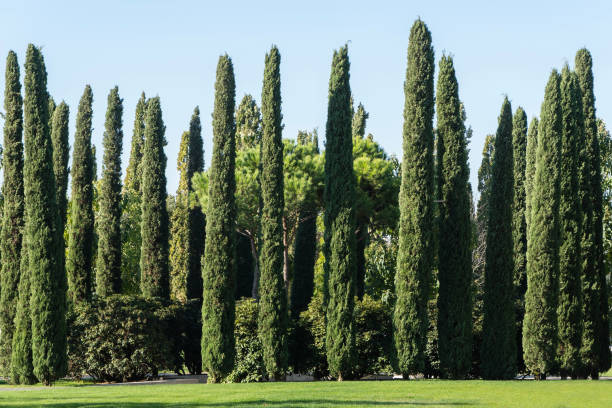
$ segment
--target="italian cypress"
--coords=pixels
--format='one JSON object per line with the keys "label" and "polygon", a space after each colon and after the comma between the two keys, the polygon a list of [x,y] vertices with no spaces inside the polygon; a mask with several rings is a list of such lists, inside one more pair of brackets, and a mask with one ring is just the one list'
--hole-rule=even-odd
{"label": "italian cypress", "polygon": [[170,277],[171,297],[179,300],[183,302],[187,300],[186,290],[187,284],[187,277],[189,266],[189,204],[188,173],[189,149],[189,132],[183,132],[181,139],[177,161],[177,169],[180,175],[179,182],[175,198],[175,206],[172,212],[171,225],[171,238],[169,254],[170,258]]}
{"label": "italian cypress", "polygon": [[469,176],[466,131],[461,112],[461,104],[458,93],[458,85],[452,58],[448,56],[443,56],[439,65],[440,70],[437,85],[437,133],[439,140],[437,153],[438,157],[438,182],[440,187],[439,226],[440,235],[438,276],[439,280],[438,309],[438,330],[440,365],[444,376],[452,378],[465,378],[471,366],[472,347],[472,265],[471,242],[472,238],[471,207],[468,182]]}
{"label": "italian cypress", "polygon": [[92,276],[94,241],[94,223],[93,202],[94,160],[91,143],[92,127],[92,108],[93,96],[91,87],[87,85],[80,101],[77,116],[77,124],[73,151],[72,168],[71,216],[68,244],[68,249],[66,265],[68,280],[69,299],[74,303],[90,300],[92,292]]}
{"label": "italian cypress", "polygon": [[10,51],[7,56],[5,78],[4,108],[5,112],[4,122],[3,159],[3,213],[0,236],[0,251],[2,255],[0,282],[0,345],[0,365],[1,373],[7,376],[10,372],[11,358],[16,310],[19,296],[20,266],[24,220],[24,200],[23,169],[24,163],[22,137],[23,127],[23,100],[21,94],[20,72],[16,52]]}
{"label": "italian cypress", "polygon": [[98,201],[99,209],[97,223],[98,231],[98,251],[96,261],[96,291],[99,296],[104,297],[121,292],[121,232],[120,228],[121,210],[121,158],[123,138],[122,126],[123,102],[119,96],[118,87],[116,86],[109,92],[103,140],[104,147],[102,177],[100,185]]}
{"label": "italian cypress", "polygon": [[56,181],[58,210],[60,215],[61,221],[60,233],[62,241],[62,246],[64,246],[63,239],[64,228],[66,224],[68,204],[67,196],[69,169],[68,165],[69,159],[69,107],[65,102],[61,102],[56,108],[53,115],[53,124],[51,133],[53,148],[53,159],[54,173]]}
{"label": "italian cypress", "polygon": [[526,164],[528,123],[526,114],[522,107],[518,107],[513,117],[513,134],[512,138],[513,152],[514,196],[513,202],[512,225],[514,260],[514,280],[516,320],[516,328],[515,333],[517,349],[517,370],[522,371],[524,367],[521,338],[522,334],[522,324],[524,313],[524,296],[526,289],[526,268],[527,232],[525,210],[526,212]]}
{"label": "italian cypress", "polygon": [[[206,222],[203,210],[199,205],[194,206],[190,205],[189,210],[189,267],[187,271],[186,288],[186,295],[188,299],[202,299],[203,284],[202,281],[202,257],[204,253],[205,235],[205,228]],[[201,124],[199,107],[195,107],[190,121],[189,140],[188,182],[189,192],[193,191],[191,181],[195,172],[204,172],[204,156],[203,141],[201,133]]]}
{"label": "italian cypress", "polygon": [[352,374],[356,352],[355,347],[355,331],[353,317],[355,289],[354,285],[355,273],[355,212],[354,208],[355,190],[355,181],[353,169],[351,123],[352,119],[350,100],[349,67],[348,48],[345,46],[334,52],[329,87],[329,99],[326,132],[324,203],[325,207],[324,219],[325,231],[325,273],[327,284],[327,318],[326,341],[327,358],[330,374],[341,381]]}
{"label": "italian cypress", "polygon": [[22,241],[21,257],[19,265],[20,276],[18,290],[18,298],[15,319],[15,329],[12,340],[11,359],[11,381],[16,384],[34,384],[37,380],[34,374],[32,356],[32,322],[30,312],[30,305],[31,291],[29,263],[29,251],[27,247],[27,237],[24,230]]}
{"label": "italian cypress", "polygon": [[141,164],[143,155],[144,143],[145,116],[147,100],[143,91],[138,101],[136,106],[133,133],[131,143],[130,157],[126,173],[124,184],[124,189],[136,193],[140,192],[141,178]]}
{"label": "italian cypress", "polygon": [[577,52],[575,59],[575,69],[582,94],[582,103],[584,126],[584,138],[579,156],[582,167],[580,171],[580,195],[582,199],[583,218],[582,223],[583,230],[582,245],[584,263],[582,276],[583,288],[583,303],[584,329],[582,341],[581,359],[584,365],[583,376],[590,375],[593,379],[598,378],[600,372],[610,369],[610,354],[609,325],[607,287],[603,257],[603,199],[600,151],[597,136],[597,128],[593,87],[592,58],[590,52],[583,48]]}
{"label": "italian cypress", "polygon": [[400,210],[399,233],[399,243],[395,281],[396,302],[393,315],[395,354],[397,368],[404,378],[408,380],[408,375],[423,372],[425,365],[425,350],[428,325],[428,303],[430,282],[434,259],[434,224],[433,201],[434,189],[433,144],[434,84],[434,54],[430,32],[423,21],[417,20],[412,27],[410,37],[408,51],[408,63],[404,87],[405,97],[403,135],[403,154],[399,203]]}
{"label": "italian cypress", "polygon": [[527,255],[527,291],[525,295],[525,316],[523,324],[523,349],[526,368],[539,379],[543,379],[555,368],[557,345],[557,309],[559,258],[559,182],[560,146],[562,127],[562,117],[560,91],[560,77],[557,71],[553,70],[548,81],[542,106],[539,125],[534,179],[530,196],[530,216]]}
{"label": "italian cypress", "polygon": [[57,106],[53,98],[49,95],[48,96],[48,108],[49,120],[48,125],[50,133],[52,130],[54,113]]}
{"label": "italian cypress", "polygon": [[578,192],[578,143],[583,140],[582,133],[583,129],[581,92],[575,75],[570,72],[569,68],[566,64],[562,70],[560,86],[561,95],[562,127],[560,157],[560,190],[559,213],[560,226],[559,269],[558,330],[559,341],[558,346],[559,367],[562,376],[570,375],[575,378],[579,373],[582,323],[581,252],[580,248],[581,234],[581,204]]}
{"label": "italian cypress", "polygon": [[141,213],[142,211],[141,232],[142,241],[140,262],[141,278],[141,292],[146,297],[154,297],[169,298],[169,220],[166,203],[167,198],[165,169],[167,160],[164,151],[166,141],[164,136],[165,132],[160,101],[159,97],[154,97],[147,102],[145,125],[141,188],[142,196]]}
{"label": "italian cypress", "polygon": [[208,372],[211,382],[219,382],[232,371],[234,365],[235,351],[234,324],[235,318],[235,301],[234,297],[236,266],[236,234],[235,230],[236,218],[235,191],[236,187],[235,174],[235,135],[236,129],[234,117],[235,101],[235,82],[232,62],[228,55],[219,57],[215,87],[215,99],[213,117],[213,148],[209,179],[208,206],[206,213],[206,237],[203,272],[202,339],[202,359],[203,369]]}
{"label": "italian cypress", "polygon": [[24,111],[25,147],[24,183],[25,191],[25,233],[28,251],[28,265],[31,286],[30,311],[32,323],[32,359],[35,377],[48,386],[66,373],[67,367],[66,344],[66,281],[58,257],[60,242],[57,230],[59,226],[59,216],[56,199],[56,189],[53,171],[52,145],[48,122],[48,103],[46,87],[46,72],[42,55],[38,48],[29,44],[26,56],[26,63]]}
{"label": "italian cypress", "polygon": [[539,123],[538,119],[534,117],[530,123],[527,138],[526,153],[525,176],[524,186],[525,190],[525,212],[526,234],[529,238],[529,230],[531,215],[531,197],[533,189],[533,182],[535,175],[535,169],[537,149],[537,142]]}
{"label": "italian cypress", "polygon": [[513,199],[513,184],[512,112],[510,102],[505,97],[502,107],[495,139],[495,154],[493,159],[486,244],[483,316],[483,334],[481,352],[481,371],[484,379],[512,379],[516,373],[516,350],[513,277],[512,207]]}
{"label": "italian cypress", "polygon": [[258,334],[262,344],[264,364],[269,377],[278,381],[283,377],[287,369],[288,352],[287,343],[287,296],[283,276],[284,255],[283,250],[283,224],[282,220],[284,207],[283,153],[280,66],[281,57],[277,47],[273,46],[266,55],[262,96],[262,113],[261,174],[260,179],[262,195],[261,226],[261,247],[259,256],[260,274],[259,291],[260,295],[258,321]]}
{"label": "italian cypress", "polygon": [[[356,253],[356,277],[355,284],[356,296],[360,299],[362,299],[365,291],[365,277],[366,263],[365,252],[369,239],[368,228],[369,218],[357,217],[356,222],[357,226]],[[365,135],[366,122],[369,116],[369,114],[365,111],[364,106],[360,103],[352,118],[352,135],[353,139],[363,139]]]}

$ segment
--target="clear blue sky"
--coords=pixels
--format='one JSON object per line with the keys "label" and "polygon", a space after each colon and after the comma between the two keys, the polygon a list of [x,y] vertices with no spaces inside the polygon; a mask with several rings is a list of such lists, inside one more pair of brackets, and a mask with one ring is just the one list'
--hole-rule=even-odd
{"label": "clear blue sky", "polygon": [[[454,56],[460,91],[474,135],[470,148],[471,179],[474,186],[485,134],[495,132],[503,95],[508,95],[514,107],[523,106],[530,118],[539,114],[545,84],[551,69],[573,61],[576,50],[586,45],[593,54],[598,115],[605,120],[612,116],[612,4],[606,1],[487,1],[303,1],[181,1],[108,0],[101,2],[79,1],[0,1],[0,59],[11,49],[16,50],[22,65],[28,42],[42,46],[48,72],[48,88],[55,101],[65,100],[71,108],[70,138],[72,143],[77,105],[85,84],[91,84],[94,94],[94,143],[98,148],[99,172],[101,167],[101,145],[107,94],[116,84],[124,101],[124,169],[128,160],[135,104],[142,90],[149,96],[160,95],[166,127],[168,166],[168,191],[173,194],[177,185],[176,158],[181,132],[186,129],[194,106],[199,104],[202,114],[204,140],[208,165],[212,144],[211,118],[215,72],[218,56],[226,52],[233,58],[237,88],[237,103],[246,92],[260,100],[265,53],[273,43],[281,49],[284,137],[294,138],[298,130],[317,127],[323,136],[325,128],[328,82],[332,51],[350,40],[351,85],[355,100],[363,103],[370,116],[366,129],[392,154],[401,155],[402,111],[407,46],[411,24],[419,16],[427,23],[432,33],[437,62],[444,51]],[[4,74],[2,70],[0,89],[4,90]]]}

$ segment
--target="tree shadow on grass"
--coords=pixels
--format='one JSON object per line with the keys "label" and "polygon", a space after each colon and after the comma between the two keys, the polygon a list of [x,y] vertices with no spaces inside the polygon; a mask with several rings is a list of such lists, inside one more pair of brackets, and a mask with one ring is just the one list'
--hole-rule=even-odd
{"label": "tree shadow on grass", "polygon": [[[295,399],[283,401],[279,401],[260,399],[240,401],[222,402],[191,402],[183,403],[129,402],[102,402],[98,403],[94,402],[90,403],[70,402],[36,404],[35,397],[31,402],[37,406],[51,408],[139,408],[144,406],[152,408],[185,408],[208,407],[233,407],[237,408],[244,407],[256,407],[263,406],[267,407],[284,408],[308,406],[321,407],[337,406],[392,407],[434,406],[455,407],[477,405],[473,402],[449,402],[387,401],[344,400],[328,399]],[[0,405],[5,408],[11,408],[24,407],[23,402],[6,403],[0,399]]]}

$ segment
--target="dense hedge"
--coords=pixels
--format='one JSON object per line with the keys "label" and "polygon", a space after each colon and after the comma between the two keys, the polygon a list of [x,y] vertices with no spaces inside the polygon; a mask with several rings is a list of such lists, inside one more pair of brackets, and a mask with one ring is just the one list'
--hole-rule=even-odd
{"label": "dense hedge", "polygon": [[199,318],[199,301],[192,301],[184,304],[132,296],[117,296],[97,300],[77,306],[68,319],[69,331],[68,342],[69,364],[69,374],[76,378],[88,375],[99,381],[132,381],[156,376],[160,370],[170,370],[181,374],[186,366],[190,373],[201,373],[201,360],[199,349],[199,332],[201,325]]}

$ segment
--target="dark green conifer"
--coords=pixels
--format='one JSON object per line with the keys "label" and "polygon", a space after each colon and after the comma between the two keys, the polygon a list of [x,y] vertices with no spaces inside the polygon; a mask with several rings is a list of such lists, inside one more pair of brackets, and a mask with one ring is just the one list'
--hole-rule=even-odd
{"label": "dark green conifer", "polygon": [[[189,267],[187,271],[186,286],[186,295],[188,299],[202,299],[203,284],[202,281],[202,258],[204,253],[206,220],[202,208],[198,205],[190,205],[189,210]],[[195,173],[204,171],[204,156],[203,141],[201,132],[200,108],[196,106],[190,121],[189,140],[188,183],[189,192],[193,191],[191,181]]]}
{"label": "dark green conifer", "polygon": [[582,134],[584,127],[582,116],[582,97],[576,76],[570,72],[569,68],[566,63],[562,71],[560,84],[562,117],[562,128],[560,158],[560,191],[559,214],[560,226],[559,271],[558,326],[559,343],[558,348],[559,368],[562,376],[570,375],[576,378],[580,365],[580,352],[583,323],[582,319],[581,254],[580,244],[581,240],[581,204],[578,192],[578,143],[584,140]]}
{"label": "dark green conifer", "polygon": [[433,199],[434,193],[433,140],[434,88],[434,54],[430,32],[423,21],[417,20],[412,27],[410,37],[408,51],[408,63],[404,88],[405,95],[403,137],[402,178],[399,199],[400,212],[399,231],[399,244],[395,282],[396,301],[393,315],[395,354],[397,368],[406,380],[408,375],[423,372],[425,365],[425,355],[426,337],[428,326],[428,304],[430,283],[434,259],[434,226]]}
{"label": "dark green conifer", "polygon": [[66,265],[68,280],[69,299],[75,303],[90,300],[92,292],[92,276],[94,241],[93,185],[94,175],[94,159],[91,142],[92,130],[92,108],[93,96],[91,87],[87,85],[80,101],[77,116],[77,123],[74,141],[71,175],[72,181],[71,204],[71,217]]}
{"label": "dark green conifer", "polygon": [[[356,294],[359,299],[362,299],[365,289],[365,275],[366,263],[365,252],[369,239],[368,228],[369,218],[365,219],[361,219],[358,216],[356,220],[357,225],[356,256],[356,275],[355,286]],[[366,122],[369,116],[369,114],[365,111],[364,106],[360,103],[352,118],[352,135],[353,139],[363,139],[365,135]]]}
{"label": "dark green conifer", "polygon": [[124,189],[136,193],[140,192],[141,178],[141,167],[140,167],[143,155],[144,144],[145,114],[147,102],[144,91],[141,95],[136,106],[133,133],[131,143],[130,157],[126,173],[124,184]]}
{"label": "dark green conifer", "polygon": [[63,239],[64,228],[66,224],[68,203],[67,197],[69,169],[68,165],[69,159],[69,107],[63,100],[56,108],[53,115],[52,128],[51,133],[53,148],[53,156],[54,174],[56,179],[58,210],[60,215],[61,221],[60,233],[62,241],[62,246],[64,246]]}
{"label": "dark green conifer", "polygon": [[544,379],[555,367],[557,347],[557,313],[559,254],[559,182],[560,148],[562,129],[562,119],[560,85],[560,76],[554,69],[547,84],[539,122],[535,171],[530,198],[530,214],[527,256],[527,290],[525,296],[525,316],[523,324],[523,351],[526,368],[539,379]]}
{"label": "dark green conifer", "polygon": [[12,383],[19,384],[34,384],[37,380],[34,374],[32,356],[32,322],[30,314],[30,302],[31,292],[29,264],[29,251],[27,247],[27,237],[24,232],[22,243],[21,258],[19,263],[20,277],[18,291],[18,298],[15,319],[15,329],[12,342],[10,375]]}
{"label": "dark green conifer", "polygon": [[526,233],[527,237],[529,237],[529,228],[531,216],[531,197],[533,189],[533,183],[535,175],[535,168],[537,149],[537,143],[539,123],[538,119],[535,116],[530,123],[527,138],[526,154],[525,175],[525,180],[524,184],[525,188],[525,211]]}
{"label": "dark green conifer", "polygon": [[527,234],[525,213],[526,209],[526,190],[525,185],[528,123],[526,114],[522,107],[518,107],[513,118],[513,164],[514,184],[513,219],[512,224],[514,259],[514,276],[515,304],[516,322],[517,368],[521,372],[524,368],[522,348],[522,324],[524,313],[524,296],[526,289],[526,266]]}
{"label": "dark green conifer", "polygon": [[141,276],[141,292],[146,297],[154,297],[169,298],[169,220],[166,203],[167,196],[166,189],[166,178],[165,174],[167,158],[164,152],[165,140],[165,129],[159,97],[154,97],[147,102],[145,121],[144,147],[141,167],[142,175],[141,185],[142,207],[141,236],[142,240],[140,264]]}
{"label": "dark green conifer", "polygon": [[206,213],[206,237],[203,273],[202,338],[202,360],[203,368],[208,374],[211,382],[219,382],[232,371],[234,365],[235,351],[234,325],[235,315],[235,300],[236,250],[235,241],[236,237],[235,172],[235,136],[236,128],[234,116],[235,102],[235,83],[233,67],[229,55],[219,57],[215,87],[215,100],[213,116],[213,148],[211,166],[209,173],[208,207]]}
{"label": "dark green conifer", "polygon": [[47,77],[43,57],[39,49],[29,44],[26,56],[25,73],[24,123],[25,157],[24,173],[25,201],[25,233],[28,251],[28,267],[30,276],[30,314],[32,322],[32,359],[35,376],[47,386],[65,374],[67,369],[66,342],[66,281],[58,254],[60,249],[60,240],[57,231],[60,223],[56,197],[56,188],[53,170],[52,144],[49,127],[47,83]]}
{"label": "dark green conifer", "polygon": [[481,373],[484,379],[512,379],[516,373],[516,349],[513,276],[512,205],[514,196],[513,187],[512,111],[510,102],[505,97],[502,107],[495,139],[495,154],[493,160],[489,204],[488,224],[486,242],[483,317],[483,332],[481,352]]}
{"label": "dark green conifer", "polygon": [[96,291],[99,296],[104,297],[114,294],[121,293],[121,232],[120,228],[121,212],[121,158],[123,139],[122,124],[123,102],[119,95],[118,88],[116,85],[110,92],[108,97],[103,144],[104,149],[103,160],[102,178],[99,189],[98,204],[99,208],[97,221],[98,251],[96,261]]}
{"label": "dark green conifer", "polygon": [[280,380],[286,372],[288,356],[287,341],[287,296],[283,276],[284,253],[282,220],[284,208],[283,158],[280,65],[281,57],[277,47],[273,46],[270,52],[266,54],[262,95],[262,113],[261,172],[260,179],[262,196],[261,225],[261,244],[259,256],[260,273],[259,286],[259,302],[258,335],[262,344],[264,365],[269,378]]}
{"label": "dark green conifer", "polygon": [[329,87],[329,97],[326,133],[324,202],[325,206],[324,220],[325,228],[325,273],[327,284],[327,319],[326,342],[327,358],[330,374],[340,380],[348,378],[352,373],[355,362],[355,337],[353,317],[355,288],[354,284],[356,269],[355,249],[356,251],[354,202],[355,196],[355,180],[353,172],[352,142],[351,127],[352,118],[350,101],[351,95],[349,80],[349,67],[348,48],[345,46],[334,52]]}
{"label": "dark green conifer", "polygon": [[0,251],[2,255],[0,282],[0,350],[0,373],[6,376],[10,374],[11,358],[16,311],[19,296],[20,266],[24,221],[24,199],[23,170],[24,162],[22,138],[23,128],[23,100],[21,94],[20,72],[16,52],[9,51],[6,62],[4,104],[3,176],[4,180],[2,189],[3,197],[3,212],[0,236]]}
{"label": "dark green conifer", "polygon": [[583,213],[582,228],[583,232],[582,247],[584,263],[582,276],[583,288],[583,304],[584,328],[582,342],[581,359],[584,365],[584,376],[589,375],[593,378],[598,378],[600,372],[605,372],[610,368],[611,362],[609,326],[609,312],[603,253],[603,200],[600,151],[597,136],[597,128],[593,87],[592,57],[589,51],[583,48],[577,52],[575,59],[575,68],[582,94],[582,103],[584,126],[584,138],[579,155],[579,161],[582,165],[579,179]]}
{"label": "dark green conifer", "polygon": [[443,56],[439,65],[440,70],[437,85],[437,101],[438,179],[440,193],[439,218],[439,260],[438,273],[439,283],[438,306],[438,330],[440,365],[444,376],[451,378],[465,378],[471,366],[472,344],[472,265],[471,242],[472,236],[471,207],[468,183],[469,176],[466,131],[462,116],[457,83],[452,57]]}

